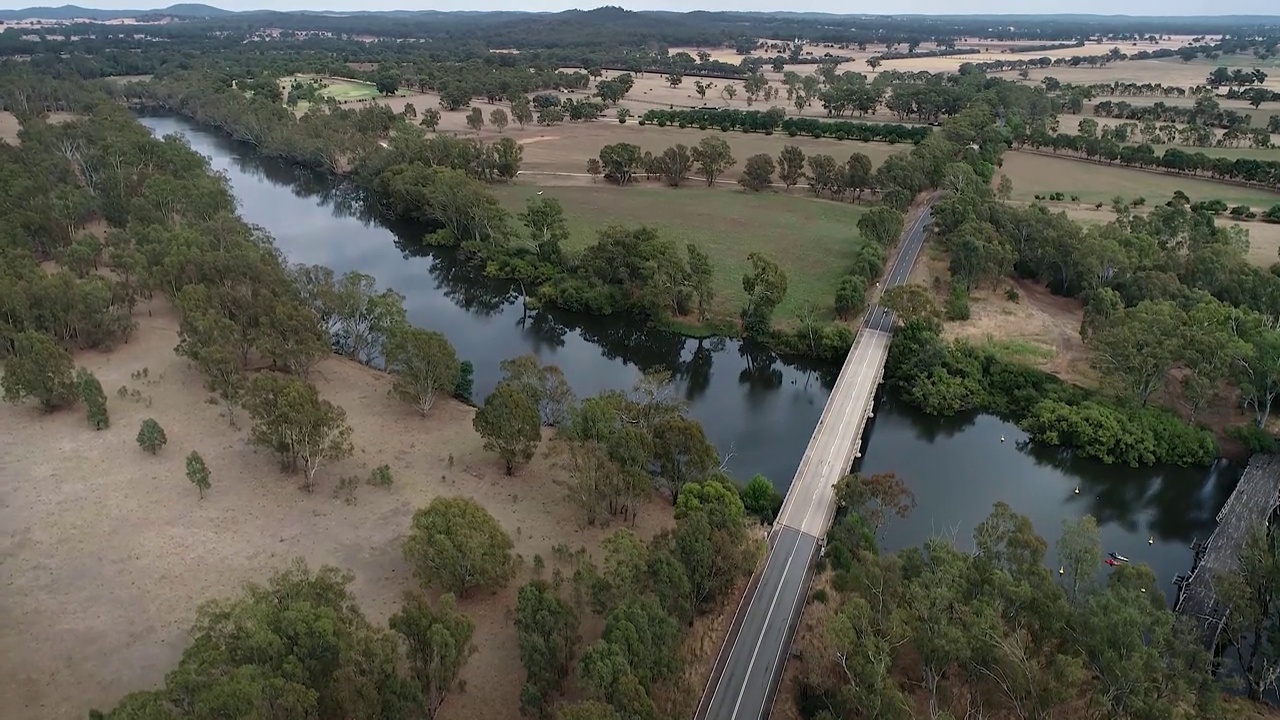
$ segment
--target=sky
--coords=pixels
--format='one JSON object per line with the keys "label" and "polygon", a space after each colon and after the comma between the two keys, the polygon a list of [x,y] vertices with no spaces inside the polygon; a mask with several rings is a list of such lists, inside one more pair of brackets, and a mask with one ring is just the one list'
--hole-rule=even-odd
{"label": "sky", "polygon": [[[845,13],[894,14],[1020,14],[1059,13],[1149,15],[1211,15],[1236,14],[1280,15],[1280,3],[1275,0],[1126,0],[1073,0],[1069,3],[1052,0],[896,0],[891,4],[829,0],[731,0],[601,0],[594,2],[567,0],[429,0],[425,3],[406,0],[212,0],[206,3],[230,10],[256,9],[336,11],[365,10],[503,10],[558,11],[574,8],[587,9],[604,4],[618,5],[633,10],[677,10],[799,11]],[[109,9],[150,9],[166,7],[177,0],[0,0],[0,9],[61,5],[65,2],[86,7]]]}

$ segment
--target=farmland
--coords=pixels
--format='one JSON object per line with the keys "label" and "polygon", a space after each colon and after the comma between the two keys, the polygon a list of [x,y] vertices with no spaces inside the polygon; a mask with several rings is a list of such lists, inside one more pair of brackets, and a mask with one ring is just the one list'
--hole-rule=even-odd
{"label": "farmland", "polygon": [[[679,245],[695,243],[711,256],[715,269],[716,297],[711,308],[717,318],[733,318],[745,302],[741,276],[748,270],[747,254],[758,251],[775,259],[790,278],[786,301],[778,308],[776,319],[783,324],[793,321],[802,307],[811,302],[830,309],[836,285],[851,264],[858,231],[855,224],[865,209],[858,205],[810,198],[798,188],[788,194],[768,192],[757,194],[723,188],[707,188],[694,181],[678,189],[657,186],[613,187],[608,185],[562,186],[543,190],[544,195],[556,198],[565,207],[570,233],[569,248],[578,250],[594,241],[598,230],[608,223],[651,226]],[[497,196],[507,208],[518,212],[540,189],[529,184],[495,187]]]}
{"label": "farmland", "polygon": [[1106,166],[1063,157],[1055,157],[1026,152],[1010,152],[1005,155],[1001,171],[1013,181],[1013,199],[1029,201],[1035,196],[1058,192],[1079,196],[1081,203],[1109,202],[1118,195],[1128,200],[1142,196],[1149,202],[1167,200],[1177,190],[1181,190],[1193,199],[1220,199],[1231,205],[1243,204],[1266,209],[1280,201],[1280,194],[1267,191],[1163,173],[1113,166]]}

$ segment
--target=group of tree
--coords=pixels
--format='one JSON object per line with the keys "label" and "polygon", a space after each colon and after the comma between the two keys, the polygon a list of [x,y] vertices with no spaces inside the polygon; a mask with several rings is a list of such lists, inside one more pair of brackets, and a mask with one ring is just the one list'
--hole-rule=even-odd
{"label": "group of tree", "polygon": [[603,146],[595,163],[588,162],[588,171],[595,167],[604,178],[621,186],[627,185],[637,174],[642,173],[649,179],[659,178],[672,188],[680,187],[694,172],[711,187],[728,170],[737,164],[729,143],[718,137],[705,137],[691,148],[682,144],[670,147],[660,154],[644,151],[637,145],[629,143],[617,143]]}
{"label": "group of tree", "polygon": [[1157,101],[1150,105],[1135,105],[1123,100],[1104,100],[1095,104],[1093,110],[1094,116],[1168,124],[1190,124],[1223,129],[1248,129],[1253,119],[1249,113],[1229,108],[1223,108],[1214,96],[1202,95],[1191,105],[1172,105]]}
{"label": "group of tree", "polygon": [[[760,549],[747,532],[750,522],[736,488],[717,478],[687,485],[676,503],[675,527],[646,542],[629,530],[618,530],[605,539],[602,563],[598,566],[578,554],[569,559],[571,574],[568,583],[559,567],[551,580],[537,579],[520,588],[515,617],[521,659],[527,674],[521,693],[521,712],[532,717],[583,718],[658,718],[691,714],[698,694],[684,675],[686,628],[699,616],[723,607],[751,571]],[[582,647],[582,620],[591,615],[604,619],[602,636],[588,647]],[[573,702],[562,698],[567,683],[575,677],[584,697]]]}
{"label": "group of tree", "polygon": [[[819,590],[825,604],[812,632],[799,636],[797,704],[801,717],[903,720],[915,717],[1061,717],[1089,708],[1101,716],[1117,718],[1182,718],[1204,720],[1225,717],[1221,689],[1211,673],[1211,659],[1193,622],[1168,610],[1155,574],[1146,565],[1122,565],[1101,579],[1103,553],[1096,521],[1090,516],[1064,522],[1054,559],[1029,520],[1000,502],[974,530],[971,541],[942,536],[891,554],[878,549],[881,525],[889,515],[909,512],[913,499],[896,478],[853,475],[837,485],[842,508],[828,537]],[[1060,566],[1056,576],[1045,564]]]}
{"label": "group of tree", "polygon": [[[952,283],[963,294],[979,284],[997,285],[1011,275],[1037,279],[1059,294],[1080,297],[1086,305],[1081,333],[1110,394],[1102,396],[1060,383],[1037,371],[1022,369],[1015,373],[985,352],[962,343],[948,345],[937,338],[936,309],[923,302],[904,303],[913,323],[896,338],[888,375],[913,402],[934,413],[950,414],[964,408],[984,408],[1018,420],[1036,440],[1074,447],[1080,452],[1112,462],[1203,464],[1215,457],[1215,447],[1207,431],[1182,423],[1172,412],[1146,407],[1153,398],[1180,405],[1191,419],[1229,389],[1239,393],[1242,405],[1254,411],[1258,429],[1265,425],[1276,390],[1271,368],[1277,336],[1268,320],[1279,311],[1280,276],[1249,263],[1247,234],[1235,226],[1216,226],[1210,203],[1191,203],[1183,193],[1141,215],[1124,202],[1116,202],[1117,219],[1105,225],[1084,227],[1039,205],[1017,207],[996,201],[988,183],[959,165],[946,171],[945,195],[934,207],[933,234],[950,256]],[[905,288],[898,293],[905,300],[928,291]],[[1239,432],[1252,437],[1258,432],[1244,427]]]}
{"label": "group of tree", "polygon": [[1085,158],[1124,166],[1157,169],[1185,175],[1253,184],[1271,188],[1280,188],[1280,161],[1240,157],[1235,158],[1213,155],[1198,151],[1190,152],[1177,148],[1166,148],[1162,154],[1157,154],[1152,144],[1145,142],[1136,145],[1120,143],[1109,134],[1105,137],[1060,134],[1051,138],[1034,136],[1026,143],[1034,148],[1047,148],[1055,152],[1077,153]]}
{"label": "group of tree", "polygon": [[434,600],[417,591],[406,594],[402,607],[389,620],[389,630],[368,621],[349,589],[353,576],[328,565],[314,572],[298,559],[291,567],[273,575],[265,584],[248,583],[238,597],[207,602],[199,608],[191,632],[193,640],[160,689],[130,693],[111,711],[90,711],[90,717],[99,720],[125,720],[142,717],[169,720],[201,720],[223,717],[285,716],[290,717],[360,717],[376,711],[377,717],[404,720],[434,717],[447,694],[456,688],[459,673],[472,651],[473,621],[458,610],[450,594]]}
{"label": "group of tree", "polygon": [[765,111],[728,109],[648,110],[640,118],[641,125],[674,126],[685,128],[693,127],[705,130],[714,128],[725,132],[734,131],[770,133],[781,132],[793,137],[805,135],[817,138],[828,137],[841,140],[875,141],[893,143],[918,143],[930,134],[931,128],[927,126],[913,126],[885,123],[866,123],[843,120],[826,120],[808,117],[788,117],[783,108],[774,108]]}

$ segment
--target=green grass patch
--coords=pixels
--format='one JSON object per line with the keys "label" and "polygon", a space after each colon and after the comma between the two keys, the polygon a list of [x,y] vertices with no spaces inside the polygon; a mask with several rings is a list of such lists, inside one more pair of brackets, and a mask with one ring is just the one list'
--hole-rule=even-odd
{"label": "green grass patch", "polygon": [[377,98],[382,96],[373,84],[358,81],[332,78],[325,78],[326,87],[320,92],[339,101],[347,101]]}
{"label": "green grass patch", "polygon": [[1038,366],[1053,359],[1055,353],[1053,348],[1041,342],[1025,339],[1016,338],[1010,339],[998,339],[989,335],[985,340],[971,341],[974,345],[991,353],[1005,362],[1034,366]]}
{"label": "green grass patch", "polygon": [[735,319],[746,298],[740,281],[748,268],[747,255],[752,252],[764,253],[779,263],[788,276],[789,290],[773,321],[786,325],[808,301],[816,303],[832,318],[835,287],[853,263],[853,252],[859,233],[855,224],[866,208],[846,203],[813,199],[794,190],[792,195],[769,192],[759,194],[721,188],[708,188],[692,183],[678,189],[652,186],[618,187],[601,183],[580,187],[496,186],[493,191],[507,208],[517,213],[540,191],[564,205],[570,232],[569,249],[582,249],[595,241],[598,230],[611,223],[631,226],[648,224],[678,244],[695,243],[712,257],[716,272],[716,298],[711,309],[713,317],[722,320]]}
{"label": "green grass patch", "polygon": [[1156,156],[1161,156],[1169,149],[1177,149],[1189,154],[1202,153],[1207,156],[1234,159],[1242,158],[1269,161],[1280,161],[1280,147],[1261,148],[1251,147],[1194,147],[1178,145],[1153,145]]}

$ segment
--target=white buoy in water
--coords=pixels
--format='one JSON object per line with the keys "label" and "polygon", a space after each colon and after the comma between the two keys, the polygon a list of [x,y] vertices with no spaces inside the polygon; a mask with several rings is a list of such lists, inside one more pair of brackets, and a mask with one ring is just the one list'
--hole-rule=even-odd
{"label": "white buoy in water", "polygon": [[1074,494],[1080,494],[1080,490],[1079,486],[1077,486],[1074,491]]}
{"label": "white buoy in water", "polygon": [[1060,575],[1064,575],[1065,573],[1065,566],[1061,566],[1059,572]]}
{"label": "white buoy in water", "polygon": [[1149,538],[1149,545],[1153,545],[1154,543],[1154,537],[1152,536],[1150,537]]}
{"label": "white buoy in water", "polygon": [[1003,443],[1005,442],[1005,437],[1002,435],[1000,438],[1000,442]]}

